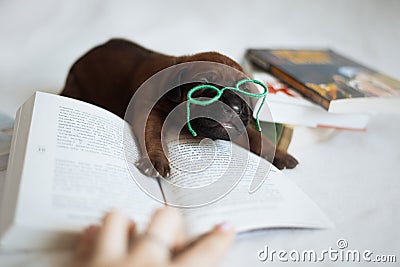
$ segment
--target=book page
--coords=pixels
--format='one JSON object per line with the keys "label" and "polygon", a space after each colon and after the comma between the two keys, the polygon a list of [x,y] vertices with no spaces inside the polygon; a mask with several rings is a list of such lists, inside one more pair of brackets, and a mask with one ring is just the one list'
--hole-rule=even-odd
{"label": "book page", "polygon": [[[187,220],[189,236],[199,235],[210,229],[216,224],[227,221],[232,223],[239,232],[257,229],[281,227],[301,227],[310,228],[331,227],[332,225],[328,218],[322,213],[315,203],[277,169],[268,162],[238,146],[229,142],[219,140],[211,143],[206,143],[201,146],[186,143],[170,147],[170,157],[188,158],[192,154],[198,154],[205,150],[213,150],[212,146],[219,147],[215,150],[217,155],[214,160],[207,168],[203,168],[200,176],[192,175],[173,168],[171,175],[171,182],[163,181],[162,186],[167,198],[168,202],[176,205],[193,204],[192,208],[182,209]],[[207,162],[198,161],[182,160],[182,164],[187,170],[196,169],[200,166],[204,166]],[[263,178],[267,178],[254,193],[250,193],[249,188],[253,180],[263,181]],[[204,200],[209,200],[206,196],[213,196],[216,200],[210,203],[204,202],[202,206],[194,206]],[[242,174],[238,182],[235,181],[238,172]],[[170,184],[175,182],[179,186],[175,187]],[[228,147],[233,147],[231,151]],[[229,190],[233,184],[233,189]],[[202,191],[202,187],[207,189]],[[218,194],[222,196],[218,199]]]}
{"label": "book page", "polygon": [[[163,178],[162,183],[162,187],[168,203],[175,206],[184,207],[202,206],[221,197],[220,192],[227,192],[233,189],[243,175],[248,159],[248,153],[239,153],[243,150],[230,142],[219,140],[214,141],[210,139],[197,140],[192,138],[168,142],[169,159],[171,163],[171,174],[168,180]],[[220,179],[222,175],[229,180],[225,182]],[[234,153],[235,157],[230,156]]]}
{"label": "book page", "polygon": [[[140,227],[149,219],[151,212],[162,204],[145,194],[137,185],[128,170],[124,153],[124,145],[130,152],[129,163],[133,164],[137,157],[137,153],[133,138],[131,143],[123,142],[124,126],[124,121],[110,112],[86,103],[64,97],[37,92],[23,172],[18,205],[17,221],[30,227],[76,231],[89,224],[98,222],[105,212],[115,208],[121,209],[134,218]],[[152,194],[162,199],[160,188],[155,180],[143,176],[138,171],[132,174],[140,176],[147,188],[152,189]]]}

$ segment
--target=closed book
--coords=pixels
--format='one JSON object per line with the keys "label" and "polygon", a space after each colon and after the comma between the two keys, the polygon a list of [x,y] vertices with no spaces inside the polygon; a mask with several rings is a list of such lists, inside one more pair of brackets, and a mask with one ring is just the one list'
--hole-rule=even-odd
{"label": "closed book", "polygon": [[388,112],[400,112],[400,81],[379,72],[338,54],[331,50],[298,50],[276,49],[249,49],[246,53],[246,58],[259,67],[269,72],[292,87],[305,97],[309,99],[330,112],[339,113],[365,113]]}

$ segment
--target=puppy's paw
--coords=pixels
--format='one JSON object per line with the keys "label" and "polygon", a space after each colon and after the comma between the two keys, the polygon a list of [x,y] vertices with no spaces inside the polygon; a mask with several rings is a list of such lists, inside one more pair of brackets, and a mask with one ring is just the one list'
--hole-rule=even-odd
{"label": "puppy's paw", "polygon": [[283,169],[285,168],[290,169],[294,168],[298,165],[298,161],[292,156],[288,153],[283,151],[277,150],[274,158],[273,163],[278,169]]}
{"label": "puppy's paw", "polygon": [[157,177],[161,175],[163,177],[168,178],[170,174],[170,168],[169,163],[165,156],[163,155],[149,155],[149,157],[143,157],[136,162],[135,165],[144,175],[151,177]]}

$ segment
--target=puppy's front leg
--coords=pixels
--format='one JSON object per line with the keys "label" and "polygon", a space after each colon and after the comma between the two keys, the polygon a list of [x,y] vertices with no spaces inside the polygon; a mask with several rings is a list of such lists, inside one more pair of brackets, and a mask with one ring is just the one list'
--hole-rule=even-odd
{"label": "puppy's front leg", "polygon": [[163,145],[161,139],[161,132],[164,120],[162,113],[156,110],[152,110],[147,120],[144,137],[143,134],[136,135],[137,137],[141,154],[141,158],[137,161],[135,165],[141,172],[147,176],[154,177],[160,175],[167,178],[170,174],[169,162],[163,150],[163,147],[166,148],[166,144]]}
{"label": "puppy's front leg", "polygon": [[[281,169],[288,168],[290,169],[295,167],[299,163],[296,159],[288,153],[279,149],[275,149],[275,144],[269,139],[251,126],[249,125],[247,128],[247,133],[249,144],[250,151],[260,156],[273,163],[277,168]],[[242,140],[238,140],[238,144],[242,146],[246,146],[243,140],[244,136],[241,137]]]}

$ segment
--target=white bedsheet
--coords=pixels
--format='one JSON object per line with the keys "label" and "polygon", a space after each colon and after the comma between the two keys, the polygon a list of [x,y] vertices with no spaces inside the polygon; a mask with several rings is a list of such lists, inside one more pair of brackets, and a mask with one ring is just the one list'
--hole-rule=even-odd
{"label": "white bedsheet", "polygon": [[[398,49],[400,38],[399,1],[359,0],[321,1],[317,0],[233,1],[103,1],[92,0],[82,1],[56,1],[48,0],[34,1],[15,0],[0,2],[0,111],[14,116],[17,108],[36,90],[56,92],[61,90],[69,68],[74,61],[88,49],[113,37],[123,37],[134,40],[154,50],[177,55],[214,49],[239,60],[247,47],[330,47],[361,62],[400,79],[400,56]],[[331,230],[270,230],[238,237],[223,266],[272,266],[270,262],[262,263],[257,260],[257,252],[267,245],[274,250],[311,249],[319,250],[334,248],[339,237],[346,239],[350,249],[370,250],[377,254],[395,254],[400,262],[400,232],[398,228],[400,200],[400,115],[380,115],[372,118],[367,133],[296,128],[290,150],[299,160],[300,164],[296,169],[285,171],[288,177],[300,186],[328,215],[337,226]],[[0,266],[61,266],[69,256],[68,252],[0,254]],[[325,261],[322,266],[335,266],[342,263]],[[0,173],[1,180],[5,173]]]}

